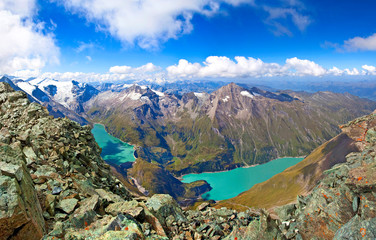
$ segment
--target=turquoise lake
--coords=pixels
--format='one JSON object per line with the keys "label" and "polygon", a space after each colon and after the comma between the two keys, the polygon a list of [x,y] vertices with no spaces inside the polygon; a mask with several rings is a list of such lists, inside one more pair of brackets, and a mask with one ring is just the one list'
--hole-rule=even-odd
{"label": "turquoise lake", "polygon": [[298,163],[304,159],[302,158],[280,158],[261,165],[245,168],[239,168],[224,172],[208,173],[194,174],[190,174],[183,176],[183,182],[188,183],[200,180],[206,180],[210,184],[213,189],[201,196],[205,199],[218,200],[223,200],[231,198],[249,189],[254,185],[265,181],[273,176]]}
{"label": "turquoise lake", "polygon": [[104,126],[100,124],[95,124],[91,131],[95,139],[98,144],[102,149],[101,157],[107,162],[112,164],[119,165],[125,162],[131,162],[135,161],[134,154],[134,150],[133,146],[121,141],[118,138],[114,137],[107,133]]}

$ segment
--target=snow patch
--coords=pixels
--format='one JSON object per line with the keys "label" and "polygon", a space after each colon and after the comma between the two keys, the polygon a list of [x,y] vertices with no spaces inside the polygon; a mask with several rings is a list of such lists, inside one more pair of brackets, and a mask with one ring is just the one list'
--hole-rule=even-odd
{"label": "snow patch", "polygon": [[194,95],[199,98],[203,98],[204,97],[204,93],[202,93],[194,92]]}
{"label": "snow patch", "polygon": [[160,97],[164,97],[165,95],[165,94],[159,91],[153,90],[152,91],[158,95]]}
{"label": "snow patch", "polygon": [[248,98],[253,98],[253,96],[250,92],[246,91],[241,91],[240,95],[241,94],[243,96],[250,97]]}
{"label": "snow patch", "polygon": [[228,102],[228,101],[230,97],[228,95],[223,99],[221,100],[224,102]]}
{"label": "snow patch", "polygon": [[127,98],[131,98],[130,99],[135,101],[140,99],[142,95],[142,94],[134,92],[132,92],[125,94],[120,100],[122,101]]}
{"label": "snow patch", "polygon": [[130,87],[134,85],[132,84],[125,84],[121,87],[125,89]]}
{"label": "snow patch", "polygon": [[22,89],[24,91],[31,96],[32,96],[32,92],[36,89],[36,87],[32,85],[27,82],[19,81],[21,82],[18,82],[16,83],[18,87]]}
{"label": "snow patch", "polygon": [[71,103],[75,101],[75,97],[73,91],[73,89],[74,85],[72,81],[58,81],[50,79],[41,79],[37,78],[29,82],[31,84],[35,86],[38,86],[41,90],[47,94],[49,93],[44,89],[44,88],[50,85],[52,85],[56,86],[57,90],[56,94],[53,96],[51,96],[55,101],[61,104],[65,107],[69,109],[70,109],[70,107]]}
{"label": "snow patch", "polygon": [[146,96],[142,96],[140,99],[145,102],[145,101],[149,101],[150,99]]}

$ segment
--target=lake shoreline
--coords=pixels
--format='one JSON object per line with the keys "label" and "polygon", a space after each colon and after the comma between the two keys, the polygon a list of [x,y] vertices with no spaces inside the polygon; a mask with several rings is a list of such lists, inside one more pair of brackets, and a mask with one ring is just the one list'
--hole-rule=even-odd
{"label": "lake shoreline", "polygon": [[225,171],[217,172],[196,173],[188,174],[188,176],[184,175],[184,179],[180,180],[184,183],[191,183],[200,180],[204,180],[209,183],[212,188],[211,190],[201,195],[198,199],[214,200],[216,202],[234,197],[251,188],[256,184],[263,182],[297,164],[303,160],[303,157],[286,157],[274,159],[263,164],[259,164],[251,166],[240,167]]}
{"label": "lake shoreline", "polygon": [[[127,145],[133,148],[133,153],[132,155],[134,159],[133,161],[129,161],[131,162],[135,162],[137,158],[135,155],[136,151],[136,146],[122,140],[114,136],[108,132],[107,133],[106,126],[104,124],[95,122],[93,123],[92,124],[93,128],[92,126],[91,133],[95,127],[95,125],[99,125],[99,126],[103,127],[103,128],[107,135],[108,135],[125,145]],[[102,157],[104,161],[108,163],[109,165],[109,162]],[[119,165],[115,164],[115,165],[120,166],[120,163]],[[99,145],[97,141],[96,141],[98,145]],[[101,148],[102,150],[102,147]]]}
{"label": "lake shoreline", "polygon": [[300,156],[294,157],[288,156],[280,157],[264,163],[262,164],[256,164],[245,166],[235,168],[227,170],[215,171],[206,172],[196,173],[190,173],[182,175],[178,177],[174,176],[179,180],[182,181],[184,177],[184,176],[191,175],[196,175],[206,173],[221,173],[230,171],[241,168],[249,168],[254,167],[265,164],[269,162],[271,162],[275,160],[286,158],[303,158],[303,160],[306,156],[306,155],[304,156]]}

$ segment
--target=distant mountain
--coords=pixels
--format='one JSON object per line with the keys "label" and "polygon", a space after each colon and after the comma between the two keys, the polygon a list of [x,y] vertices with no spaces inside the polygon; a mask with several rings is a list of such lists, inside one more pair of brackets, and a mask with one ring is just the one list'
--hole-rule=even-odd
{"label": "distant mountain", "polygon": [[119,92],[110,91],[102,92],[84,104],[85,112],[92,121],[103,123],[111,134],[125,141],[137,146],[136,154],[139,158],[158,165],[171,172],[176,176],[193,172],[216,171],[249,165],[263,163],[282,156],[300,156],[308,154],[313,149],[339,133],[338,125],[358,116],[369,113],[376,108],[376,103],[365,99],[361,99],[349,94],[337,94],[330,92],[322,92],[314,93],[283,91],[275,93],[255,88],[245,88],[232,83],[209,94],[202,92],[192,92],[181,95],[160,92],[147,87],[134,85]]}
{"label": "distant mountain", "polygon": [[37,79],[39,78],[26,82],[37,87],[55,101],[59,103],[65,107],[79,114],[83,112],[83,103],[89,100],[98,94],[99,90],[90,85],[86,83],[80,83],[76,81],[58,81],[50,79]]}
{"label": "distant mountain", "polygon": [[[302,81],[290,80],[282,81],[284,80],[276,81],[264,81],[264,84],[275,89],[287,89],[295,91],[306,91],[310,92],[325,91],[329,91],[337,93],[349,93],[356,96],[363,98],[367,98],[376,101],[376,80],[355,80],[351,81],[347,80],[339,81],[327,80],[323,79],[318,81]],[[253,85],[248,83],[247,86],[251,86]]]}
{"label": "distant mountain", "polygon": [[[6,82],[12,86],[16,90],[22,91],[26,93],[30,101],[39,103],[47,108],[51,115],[55,117],[67,117],[83,125],[89,123],[84,117],[80,115],[80,109],[82,109],[82,102],[89,99],[90,93],[95,92],[91,88],[93,87],[83,87],[76,90],[74,87],[69,89],[75,89],[78,94],[74,95],[69,92],[65,85],[69,85],[68,84],[50,80],[48,85],[44,83],[48,81],[43,81],[39,82],[35,80],[31,81],[25,81],[20,79],[4,77],[0,79],[0,82]],[[67,100],[74,98],[75,100],[70,102]],[[60,87],[59,84],[66,84],[62,87]],[[55,94],[58,92],[58,87],[59,85],[59,95]],[[62,97],[64,95],[67,97]],[[64,94],[61,94],[62,91]]]}

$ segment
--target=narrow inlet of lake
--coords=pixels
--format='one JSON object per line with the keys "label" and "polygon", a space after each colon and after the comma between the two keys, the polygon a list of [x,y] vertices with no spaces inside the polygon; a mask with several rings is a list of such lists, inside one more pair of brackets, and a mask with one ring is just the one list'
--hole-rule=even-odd
{"label": "narrow inlet of lake", "polygon": [[130,145],[107,133],[104,126],[100,124],[95,124],[91,131],[94,136],[95,140],[102,149],[101,155],[103,159],[107,162],[111,164],[119,165],[126,162],[131,162],[135,161],[134,153],[134,149],[132,145]]}
{"label": "narrow inlet of lake", "polygon": [[252,167],[240,168],[222,172],[205,173],[197,174],[190,174],[183,176],[182,182],[189,183],[199,180],[205,180],[212,186],[212,190],[202,195],[203,198],[207,200],[223,200],[231,198],[249,189],[256,184],[263,182],[269,179],[273,176],[298,163],[304,159],[302,158],[279,158],[264,164]]}

